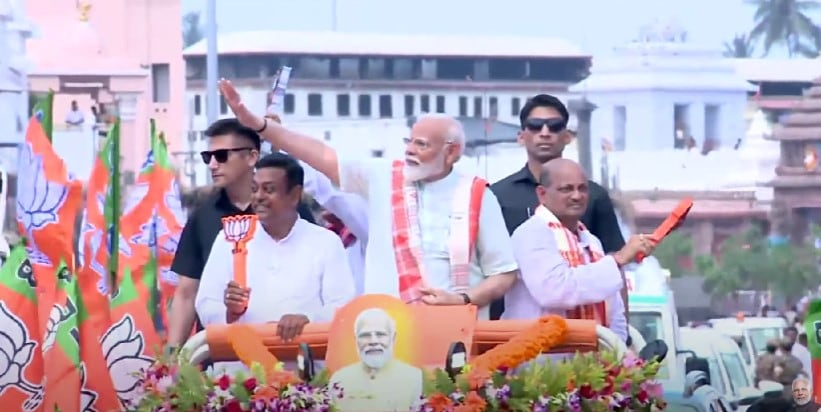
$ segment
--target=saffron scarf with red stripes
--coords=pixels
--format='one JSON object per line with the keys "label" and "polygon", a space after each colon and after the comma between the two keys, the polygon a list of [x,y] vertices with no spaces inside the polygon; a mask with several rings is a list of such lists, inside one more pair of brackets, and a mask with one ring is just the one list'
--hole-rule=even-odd
{"label": "saffron scarf with red stripes", "polygon": [[[393,214],[393,242],[395,258],[399,280],[399,297],[406,303],[418,302],[422,296],[420,290],[425,287],[425,270],[423,263],[420,226],[418,216],[418,192],[415,183],[404,181],[404,161],[393,162],[391,203]],[[470,285],[470,269],[469,264],[478,234],[478,224],[482,197],[487,185],[485,181],[477,177],[467,178],[463,177],[454,195],[454,202],[469,202],[466,219],[451,219],[451,229],[449,245],[450,251],[450,292],[466,291]]]}
{"label": "saffron scarf with red stripes", "polygon": [[[582,248],[579,243],[577,234],[573,232],[562,224],[555,215],[544,206],[540,205],[535,211],[535,215],[545,220],[549,228],[555,237],[560,254],[571,267],[576,267],[595,262],[602,258],[602,254],[589,248]],[[567,311],[566,317],[570,319],[576,319],[595,320],[603,326],[607,326],[609,322],[607,315],[607,309],[605,301],[593,304],[581,305],[573,309]],[[580,221],[578,228],[578,233],[586,232],[587,230]],[[589,259],[584,259],[586,254]]]}

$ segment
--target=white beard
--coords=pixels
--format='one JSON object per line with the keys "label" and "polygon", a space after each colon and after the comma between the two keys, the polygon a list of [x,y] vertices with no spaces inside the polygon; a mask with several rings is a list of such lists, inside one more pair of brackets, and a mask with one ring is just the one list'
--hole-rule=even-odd
{"label": "white beard", "polygon": [[443,152],[430,162],[417,165],[411,165],[406,163],[404,169],[403,173],[405,181],[409,183],[414,183],[444,172],[445,168],[444,164],[445,160],[445,153]]}
{"label": "white beard", "polygon": [[380,369],[384,367],[393,356],[393,352],[392,348],[386,348],[382,353],[378,354],[369,354],[362,352],[358,353],[363,364],[372,369]]}

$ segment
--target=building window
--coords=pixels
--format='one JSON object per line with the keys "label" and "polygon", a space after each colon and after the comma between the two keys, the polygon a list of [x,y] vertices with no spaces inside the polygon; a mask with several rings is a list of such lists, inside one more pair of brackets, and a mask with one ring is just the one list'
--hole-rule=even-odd
{"label": "building window", "polygon": [[489,117],[495,120],[498,116],[498,98],[496,97],[490,97],[489,100]]}
{"label": "building window", "polygon": [[381,118],[393,118],[392,109],[392,95],[379,95],[379,109]]}
{"label": "building window", "polygon": [[163,64],[151,64],[151,71],[152,79],[153,99],[153,103],[166,103],[170,102],[170,68],[169,64],[161,63]]}
{"label": "building window", "polygon": [[405,116],[409,117],[414,115],[415,113],[415,109],[414,105],[415,101],[415,96],[413,95],[405,95],[404,98],[404,110]]}
{"label": "building window", "polygon": [[346,94],[338,94],[336,97],[337,108],[337,112],[338,116],[345,117],[350,116],[351,112],[350,111],[350,95]]}
{"label": "building window", "polygon": [[436,96],[436,112],[439,113],[445,113],[445,109],[446,103],[445,96],[441,95],[437,95],[439,96]]}
{"label": "building window", "polygon": [[372,112],[371,107],[371,95],[358,95],[358,107],[359,115],[363,117],[370,117]]}
{"label": "building window", "polygon": [[466,117],[468,112],[467,102],[467,97],[463,96],[459,96],[459,116],[464,117]]}
{"label": "building window", "polygon": [[322,116],[322,95],[317,93],[308,94],[308,116]]}
{"label": "building window", "polygon": [[283,105],[283,109],[285,114],[293,114],[295,111],[295,98],[293,94],[289,93],[285,95]]}
{"label": "building window", "polygon": [[703,139],[704,142],[720,142],[722,137],[720,134],[720,106],[713,104],[705,104],[704,123],[705,129]]}
{"label": "building window", "polygon": [[625,150],[626,146],[627,118],[626,106],[615,106],[613,114],[614,116],[613,149],[617,151]]}
{"label": "building window", "polygon": [[515,97],[511,99],[511,116],[518,117],[520,113],[521,109],[521,99],[517,97]]}
{"label": "building window", "polygon": [[429,113],[430,111],[430,99],[429,95],[421,95],[420,98],[420,109],[422,113]]}
{"label": "building window", "polygon": [[194,96],[193,103],[193,111],[194,115],[201,115],[202,109],[202,100],[201,95],[197,94]]}
{"label": "building window", "polygon": [[674,125],[673,146],[677,149],[683,149],[689,147],[691,144],[692,136],[689,124],[690,113],[689,110],[690,108],[688,104],[676,104],[674,107]]}
{"label": "building window", "polygon": [[483,97],[476,97],[474,98],[473,117],[479,118],[483,117]]}

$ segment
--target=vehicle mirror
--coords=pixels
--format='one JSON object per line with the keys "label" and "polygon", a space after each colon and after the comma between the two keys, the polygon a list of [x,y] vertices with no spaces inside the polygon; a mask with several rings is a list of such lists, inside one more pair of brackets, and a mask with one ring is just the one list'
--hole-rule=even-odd
{"label": "vehicle mirror", "polygon": [[640,350],[639,355],[640,358],[646,361],[656,361],[661,362],[666,358],[668,351],[668,347],[664,341],[660,339],[658,339],[648,343]]}

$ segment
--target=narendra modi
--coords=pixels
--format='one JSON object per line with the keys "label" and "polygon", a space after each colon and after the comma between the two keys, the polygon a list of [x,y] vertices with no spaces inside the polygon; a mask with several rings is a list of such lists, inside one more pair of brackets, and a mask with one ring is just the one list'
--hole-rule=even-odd
{"label": "narendra modi", "polygon": [[373,308],[362,311],[354,321],[354,333],[359,361],[338,370],[331,376],[330,383],[339,385],[343,389],[344,397],[337,405],[344,411],[360,411],[364,412],[381,411],[409,410],[422,394],[423,373],[421,369],[400,361],[394,357],[394,351],[397,333],[395,320],[384,309]]}

